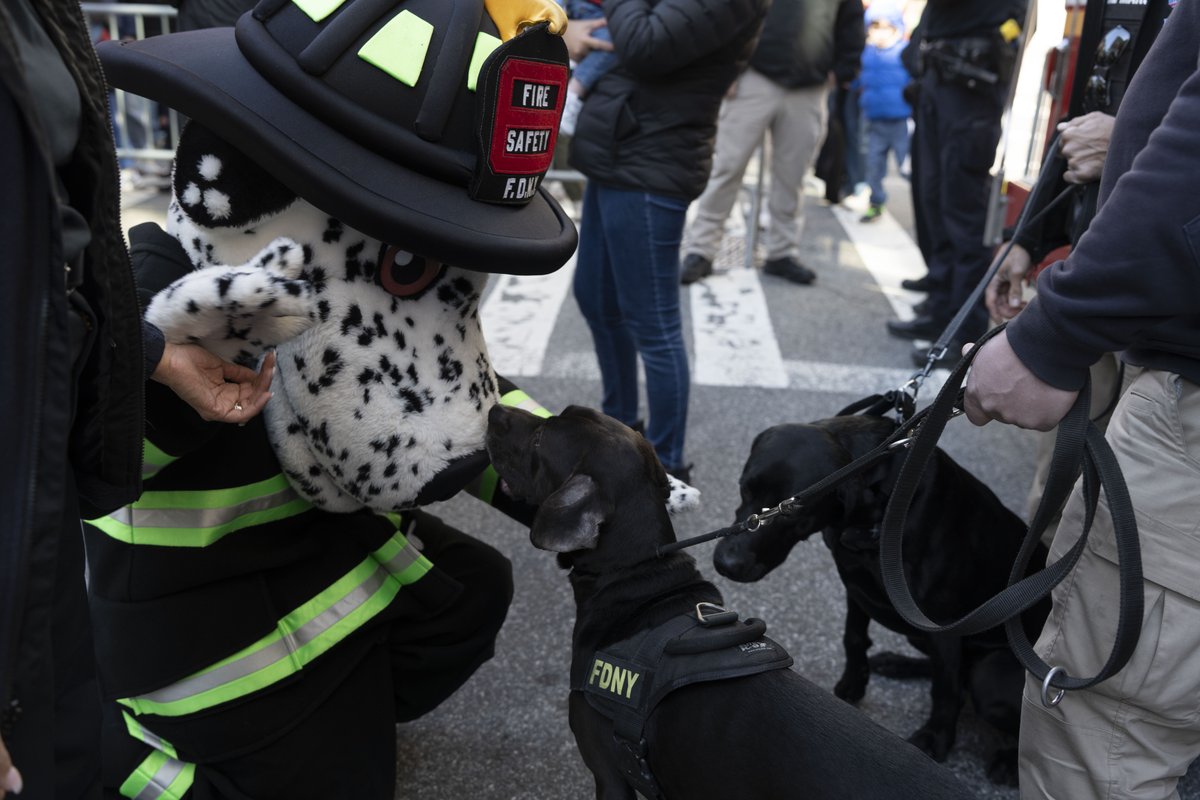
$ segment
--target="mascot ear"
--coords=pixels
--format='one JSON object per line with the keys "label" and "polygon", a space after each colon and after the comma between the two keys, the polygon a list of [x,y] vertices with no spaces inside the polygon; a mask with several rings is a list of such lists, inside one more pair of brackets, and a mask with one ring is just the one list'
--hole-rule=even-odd
{"label": "mascot ear", "polygon": [[543,502],[536,513],[531,530],[531,541],[538,548],[560,553],[595,548],[600,526],[612,512],[612,505],[600,496],[599,487],[593,478],[585,474],[576,473],[558,490]]}
{"label": "mascot ear", "polygon": [[208,129],[192,120],[184,127],[176,150],[173,177],[173,191],[182,209],[196,224],[208,228],[240,228],[279,213],[296,200],[296,194],[270,175],[252,159]]}

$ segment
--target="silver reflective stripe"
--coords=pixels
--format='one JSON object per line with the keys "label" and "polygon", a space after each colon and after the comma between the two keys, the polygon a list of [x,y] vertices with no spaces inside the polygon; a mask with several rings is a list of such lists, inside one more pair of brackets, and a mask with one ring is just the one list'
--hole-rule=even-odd
{"label": "silver reflective stripe", "polygon": [[382,565],[391,574],[398,575],[418,560],[422,555],[418,545],[421,544],[412,533],[416,521],[410,527],[410,531],[406,538],[409,538],[409,543],[394,556]]}
{"label": "silver reflective stripe", "polygon": [[528,411],[532,413],[545,408],[531,398],[527,398],[515,406],[517,408]]}
{"label": "silver reflective stripe", "polygon": [[143,726],[126,713],[122,712],[130,734],[155,749],[164,753],[170,757],[174,757],[176,752],[173,746]]}
{"label": "silver reflective stripe", "polygon": [[[272,643],[257,651],[209,672],[182,680],[156,691],[141,695],[136,699],[164,703],[187,699],[250,675],[288,657],[302,646],[312,641],[371,598],[389,578],[389,571],[381,564],[370,577],[317,616],[305,623],[292,634]],[[389,564],[396,562],[412,550],[412,560],[419,556],[412,547],[405,547]]]}
{"label": "silver reflective stripe", "polygon": [[133,800],[157,800],[162,797],[171,785],[186,767],[185,763],[176,759],[168,757],[165,762],[156,772],[149,782],[136,796]]}
{"label": "silver reflective stripe", "polygon": [[278,492],[244,501],[235,505],[216,508],[180,508],[158,509],[125,506],[111,513],[109,517],[119,523],[137,528],[160,528],[203,529],[217,527],[228,523],[246,514],[280,507],[298,498],[297,493],[290,487]]}

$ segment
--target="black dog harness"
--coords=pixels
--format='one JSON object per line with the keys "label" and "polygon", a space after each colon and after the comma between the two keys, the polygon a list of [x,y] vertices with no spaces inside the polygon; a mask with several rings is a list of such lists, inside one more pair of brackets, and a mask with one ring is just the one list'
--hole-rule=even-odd
{"label": "black dog harness", "polygon": [[754,618],[738,623],[738,614],[710,603],[698,603],[694,614],[686,612],[596,652],[585,668],[581,685],[571,687],[582,692],[592,708],[614,721],[614,738],[618,748],[621,772],[635,789],[648,798],[658,800],[663,797],[648,763],[648,750],[643,731],[647,719],[662,699],[674,690],[690,684],[746,676],[790,667],[794,661],[780,645],[765,636],[766,624]]}

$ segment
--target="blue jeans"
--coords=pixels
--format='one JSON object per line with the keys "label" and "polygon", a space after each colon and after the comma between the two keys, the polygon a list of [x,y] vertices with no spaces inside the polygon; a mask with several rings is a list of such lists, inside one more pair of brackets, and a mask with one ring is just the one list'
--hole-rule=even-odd
{"label": "blue jeans", "polygon": [[869,203],[883,205],[888,198],[883,186],[883,180],[887,173],[887,159],[889,151],[893,153],[898,166],[904,163],[909,147],[909,135],[907,118],[900,119],[877,119],[868,121],[868,144],[867,161],[868,182],[871,191]]}
{"label": "blue jeans", "polygon": [[[599,79],[616,64],[617,60],[615,53],[598,50],[592,50],[574,68],[571,77],[579,81],[586,91],[590,90]],[[596,19],[604,17],[600,6],[587,0],[568,0],[564,6],[569,19]],[[611,35],[605,25],[592,30],[591,37],[611,43]]]}
{"label": "blue jeans", "polygon": [[585,192],[574,286],[575,297],[592,333],[603,381],[603,412],[629,425],[638,418],[637,356],[641,356],[645,372],[649,412],[646,436],[667,469],[682,468],[690,383],[690,376],[682,330],[679,281],[679,253],[688,202],[680,199],[602,186],[589,181]]}

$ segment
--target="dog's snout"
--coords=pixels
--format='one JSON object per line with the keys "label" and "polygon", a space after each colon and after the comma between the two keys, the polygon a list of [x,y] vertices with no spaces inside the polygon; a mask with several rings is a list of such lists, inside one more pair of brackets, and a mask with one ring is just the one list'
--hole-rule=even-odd
{"label": "dog's snout", "polygon": [[762,565],[757,559],[751,548],[742,546],[730,538],[719,543],[714,552],[713,559],[714,566],[718,573],[727,578],[740,582],[753,582],[758,580],[766,573]]}

